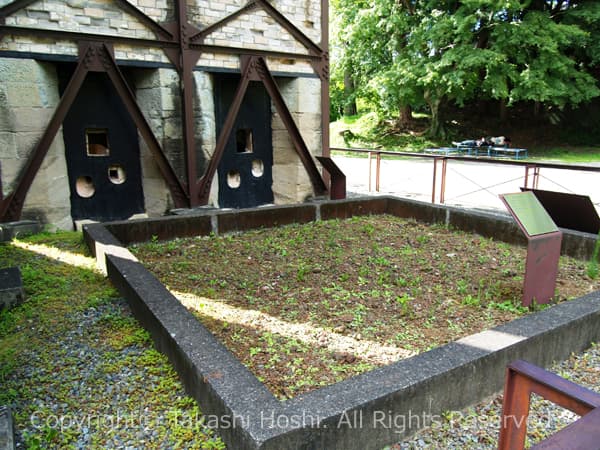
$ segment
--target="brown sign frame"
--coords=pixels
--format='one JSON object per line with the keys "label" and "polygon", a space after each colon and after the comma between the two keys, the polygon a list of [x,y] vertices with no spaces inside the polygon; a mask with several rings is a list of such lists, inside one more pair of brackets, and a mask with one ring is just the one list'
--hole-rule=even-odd
{"label": "brown sign frame", "polygon": [[[515,220],[527,239],[528,243],[522,301],[523,306],[528,307],[534,304],[548,304],[554,297],[562,239],[562,233],[539,201],[531,191],[500,195],[501,199]],[[536,211],[527,210],[528,207]]]}

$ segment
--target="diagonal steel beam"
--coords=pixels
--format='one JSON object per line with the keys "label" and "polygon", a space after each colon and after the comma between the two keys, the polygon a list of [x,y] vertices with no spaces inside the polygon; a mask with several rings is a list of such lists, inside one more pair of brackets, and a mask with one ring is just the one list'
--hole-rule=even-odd
{"label": "diagonal steel beam", "polygon": [[20,219],[21,213],[26,196],[37,173],[54,139],[57,132],[77,95],[88,72],[86,65],[86,55],[82,55],[79,62],[55,111],[42,136],[17,177],[16,185],[12,193],[7,196],[0,204],[0,221],[12,221]]}
{"label": "diagonal steel beam", "polygon": [[0,221],[12,221],[20,218],[26,196],[37,173],[63,121],[78,93],[89,71],[95,71],[106,72],[152,153],[173,197],[175,205],[181,207],[188,206],[186,190],[175,174],[137,104],[133,95],[120,72],[112,54],[107,45],[87,42],[80,43],[79,62],[55,111],[41,138],[17,178],[16,186],[12,193],[0,202]]}
{"label": "diagonal steel beam", "polygon": [[270,3],[265,0],[255,0],[256,4],[259,6],[294,37],[298,41],[305,47],[312,52],[318,55],[324,53],[320,46],[315,43],[305,34],[274,7]]}
{"label": "diagonal steel beam", "polygon": [[255,70],[262,81],[276,108],[289,134],[295,149],[303,164],[309,176],[314,191],[316,195],[323,195],[327,192],[327,188],[296,124],[274,79],[267,66],[265,59],[261,57],[250,57],[254,62]]}
{"label": "diagonal steel beam", "polygon": [[134,95],[129,88],[124,77],[120,71],[112,53],[106,44],[96,45],[99,51],[99,57],[103,65],[103,69],[108,75],[116,90],[146,143],[156,162],[160,171],[166,182],[174,201],[176,207],[185,207],[189,206],[189,200],[186,191],[186,186],[180,181],[163,152],[158,141],[151,129],[136,101]]}
{"label": "diagonal steel beam", "polygon": [[190,38],[190,42],[196,44],[204,39],[209,34],[224,26],[242,14],[259,7],[265,11],[269,15],[287,31],[299,42],[306,48],[316,55],[321,55],[323,51],[320,46],[315,43],[305,34],[267,1],[263,0],[252,0],[243,7],[233,13],[214,23],[208,26],[201,31]]}
{"label": "diagonal steel beam", "polygon": [[266,64],[264,58],[255,56],[243,56],[241,60],[242,70],[242,76],[232,103],[217,142],[216,147],[205,175],[200,181],[199,195],[202,204],[207,204],[212,180],[222,157],[236,119],[250,80],[258,80],[262,81],[278,112],[289,134],[295,149],[308,173],[315,195],[322,195],[327,192],[327,188],[308,149],[276,84]]}
{"label": "diagonal steel beam", "polygon": [[16,0],[0,8],[0,23],[4,23],[4,19],[8,16],[24,8],[37,1],[38,0]]}
{"label": "diagonal steel beam", "polygon": [[[132,15],[149,28],[157,35],[168,40],[173,40],[174,36],[167,30],[132,4],[125,0],[115,0],[119,7]],[[0,8],[0,23],[4,23],[4,19],[8,16],[34,3],[39,0],[16,0]]]}
{"label": "diagonal steel beam", "polygon": [[213,179],[223,155],[224,151],[240,109],[242,102],[250,81],[252,68],[248,65],[242,68],[242,72],[241,79],[236,91],[235,95],[216,143],[216,146],[204,176],[200,180],[198,184],[198,192],[200,204],[207,204],[209,199],[210,190]]}

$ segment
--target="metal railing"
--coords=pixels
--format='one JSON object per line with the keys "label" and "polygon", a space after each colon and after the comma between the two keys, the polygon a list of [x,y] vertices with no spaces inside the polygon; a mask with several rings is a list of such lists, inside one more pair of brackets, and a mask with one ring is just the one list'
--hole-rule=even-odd
{"label": "metal railing", "polygon": [[[349,148],[331,147],[332,151],[362,154],[367,154],[369,163],[368,168],[369,172],[368,187],[371,192],[372,186],[373,159],[375,162],[375,191],[380,193],[381,181],[381,165],[382,157],[395,157],[429,159],[433,162],[431,202],[436,203],[438,175],[440,179],[439,203],[445,204],[447,167],[449,161],[459,161],[480,164],[488,164],[518,166],[523,167],[525,171],[523,178],[525,188],[538,189],[542,169],[553,169],[600,173],[600,167],[585,165],[528,161],[497,158],[460,155],[447,155],[420,153],[358,148]],[[438,169],[438,162],[441,162],[441,170]]]}

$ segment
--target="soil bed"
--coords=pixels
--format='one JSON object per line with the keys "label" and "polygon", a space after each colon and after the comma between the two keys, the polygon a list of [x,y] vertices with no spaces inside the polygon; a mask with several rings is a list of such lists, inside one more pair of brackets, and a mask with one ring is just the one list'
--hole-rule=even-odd
{"label": "soil bed", "polygon": [[[278,398],[285,399],[480,331],[511,320],[530,311],[520,306],[526,250],[476,235],[450,230],[445,227],[383,215],[313,223],[252,231],[237,235],[201,237],[136,245],[130,249]],[[586,276],[586,262],[561,257],[555,301],[563,301],[599,289],[600,283]]]}

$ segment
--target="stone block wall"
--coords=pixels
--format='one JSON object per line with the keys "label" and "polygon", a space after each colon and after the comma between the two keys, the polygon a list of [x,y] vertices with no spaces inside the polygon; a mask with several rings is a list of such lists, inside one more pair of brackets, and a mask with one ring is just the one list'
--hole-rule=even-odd
{"label": "stone block wall", "polygon": [[[173,105],[172,92],[169,87],[172,83],[173,77],[172,71],[163,69],[151,69],[147,70],[138,70],[135,75],[136,99],[153,132],[165,149],[165,131],[166,125],[175,115],[175,109]],[[167,186],[147,145],[140,135],[139,137],[143,188],[145,199],[146,213],[150,216],[158,216],[163,214],[173,207]],[[173,167],[182,167],[183,161],[178,154],[172,156],[170,161]],[[180,132],[173,137],[181,142]]]}
{"label": "stone block wall", "polygon": [[[42,135],[59,101],[58,80],[53,64],[41,63],[31,60],[10,59],[0,58],[0,161],[2,173],[3,193],[5,197],[12,192],[16,178],[26,162],[29,154]],[[62,131],[59,131],[50,148],[27,196],[25,201],[23,218],[39,220],[45,223],[52,223],[63,228],[71,228],[68,179]]]}
{"label": "stone block wall", "polygon": [[[58,81],[54,64],[38,60],[77,61],[78,43],[70,40],[5,33],[0,38],[0,169],[4,197],[12,192],[16,177],[41,136],[59,101]],[[116,62],[129,66],[138,103],[176,173],[187,184],[183,143],[179,76],[161,48],[114,42]],[[122,8],[114,0],[45,0],[32,3],[6,18],[5,25],[38,30],[52,30],[150,40],[158,39],[153,31],[142,21]],[[278,84],[310,151],[315,155],[321,155],[320,82],[308,60],[268,56],[266,61],[271,71],[278,75]],[[23,218],[33,218],[65,228],[71,228],[69,188],[62,131],[60,129],[26,198]],[[252,50],[271,51],[308,55],[308,50],[262,9],[254,6],[205,37],[204,44]],[[202,52],[194,72],[194,117],[198,175],[204,174],[217,140],[213,92],[214,72],[240,71],[238,56],[216,52]],[[312,188],[305,170],[273,105],[272,108],[273,150],[274,154],[273,189],[276,203],[290,203],[304,200],[312,194]],[[145,142],[139,137],[146,213],[151,216],[161,215],[174,206],[169,191]],[[269,3],[318,45],[321,39],[321,0],[274,0]],[[248,0],[188,0],[189,21],[200,30],[243,8]],[[129,0],[129,3],[157,22],[163,24],[174,20],[174,0]],[[210,203],[218,207],[216,174],[210,196]],[[0,0],[0,7],[7,5],[13,0]]]}
{"label": "stone block wall", "polygon": [[[106,0],[74,0],[58,1],[46,0],[32,3],[25,8],[13,14],[6,19],[6,25],[41,28],[77,32],[101,34],[116,34],[126,37],[153,39],[154,35],[148,28],[133,16],[115,6],[115,2]],[[167,0],[136,0],[128,1],[157,22],[165,22],[167,15]]]}
{"label": "stone block wall", "polygon": [[[272,123],[274,160],[273,173],[273,191],[276,205],[303,201],[312,195],[312,187],[307,173],[301,161],[294,148],[288,133],[281,119],[274,106],[272,104],[273,119]],[[321,144],[320,83],[318,79],[312,78],[278,78],[278,85],[288,107],[293,113],[293,117],[302,134],[306,144],[311,153],[320,155]]]}

